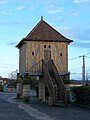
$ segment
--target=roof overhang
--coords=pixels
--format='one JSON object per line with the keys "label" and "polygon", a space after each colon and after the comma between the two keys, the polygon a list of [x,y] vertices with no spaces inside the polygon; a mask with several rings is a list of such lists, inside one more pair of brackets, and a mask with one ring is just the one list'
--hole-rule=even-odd
{"label": "roof overhang", "polygon": [[23,38],[16,46],[18,48],[20,48],[25,42],[26,41],[30,41],[37,42],[35,41],[42,42],[67,42],[68,44],[72,42],[73,42],[73,40],[69,40],[69,42],[67,39],[63,41],[64,40],[51,40],[53,39],[49,40],[43,39],[45,40],[40,39],[34,40],[36,39],[27,39]]}

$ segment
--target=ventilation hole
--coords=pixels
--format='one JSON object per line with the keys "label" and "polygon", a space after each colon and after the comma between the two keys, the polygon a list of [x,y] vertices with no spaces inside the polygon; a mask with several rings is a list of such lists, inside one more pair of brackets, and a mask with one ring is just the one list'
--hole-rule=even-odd
{"label": "ventilation hole", "polygon": [[46,48],[46,45],[44,45],[44,48]]}
{"label": "ventilation hole", "polygon": [[34,55],[34,52],[32,52],[32,55]]}
{"label": "ventilation hole", "polygon": [[62,53],[60,53],[60,56],[62,56]]}

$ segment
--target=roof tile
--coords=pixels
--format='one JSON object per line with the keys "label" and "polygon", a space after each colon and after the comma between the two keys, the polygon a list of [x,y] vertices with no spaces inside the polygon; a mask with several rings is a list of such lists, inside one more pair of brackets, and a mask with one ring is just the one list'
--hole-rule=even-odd
{"label": "roof tile", "polygon": [[62,35],[47,23],[42,19],[40,21],[33,29],[25,38],[20,41],[20,42],[16,47],[20,48],[20,47],[23,43],[25,41],[43,41],[48,42],[46,41],[52,42],[50,41],[57,42],[69,42],[67,43],[73,42],[73,41],[67,38]]}

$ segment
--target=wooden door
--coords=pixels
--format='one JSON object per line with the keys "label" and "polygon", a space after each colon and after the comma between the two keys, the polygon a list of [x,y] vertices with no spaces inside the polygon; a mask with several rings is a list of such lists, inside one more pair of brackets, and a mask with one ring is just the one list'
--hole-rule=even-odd
{"label": "wooden door", "polygon": [[44,53],[44,60],[46,64],[50,59],[51,61],[51,51],[45,50]]}
{"label": "wooden door", "polygon": [[[51,51],[47,50],[45,50],[44,53],[44,59],[45,63],[49,63],[47,62],[51,60]],[[50,70],[51,66],[50,68],[50,64],[47,64],[48,69]]]}

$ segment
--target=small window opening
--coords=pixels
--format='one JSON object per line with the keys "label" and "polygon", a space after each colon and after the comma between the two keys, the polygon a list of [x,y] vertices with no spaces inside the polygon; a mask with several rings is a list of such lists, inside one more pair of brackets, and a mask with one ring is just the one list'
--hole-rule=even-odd
{"label": "small window opening", "polygon": [[44,48],[46,48],[46,45],[44,45]]}
{"label": "small window opening", "polygon": [[60,53],[60,56],[62,56],[62,53]]}
{"label": "small window opening", "polygon": [[34,52],[32,52],[32,55],[34,55]]}

